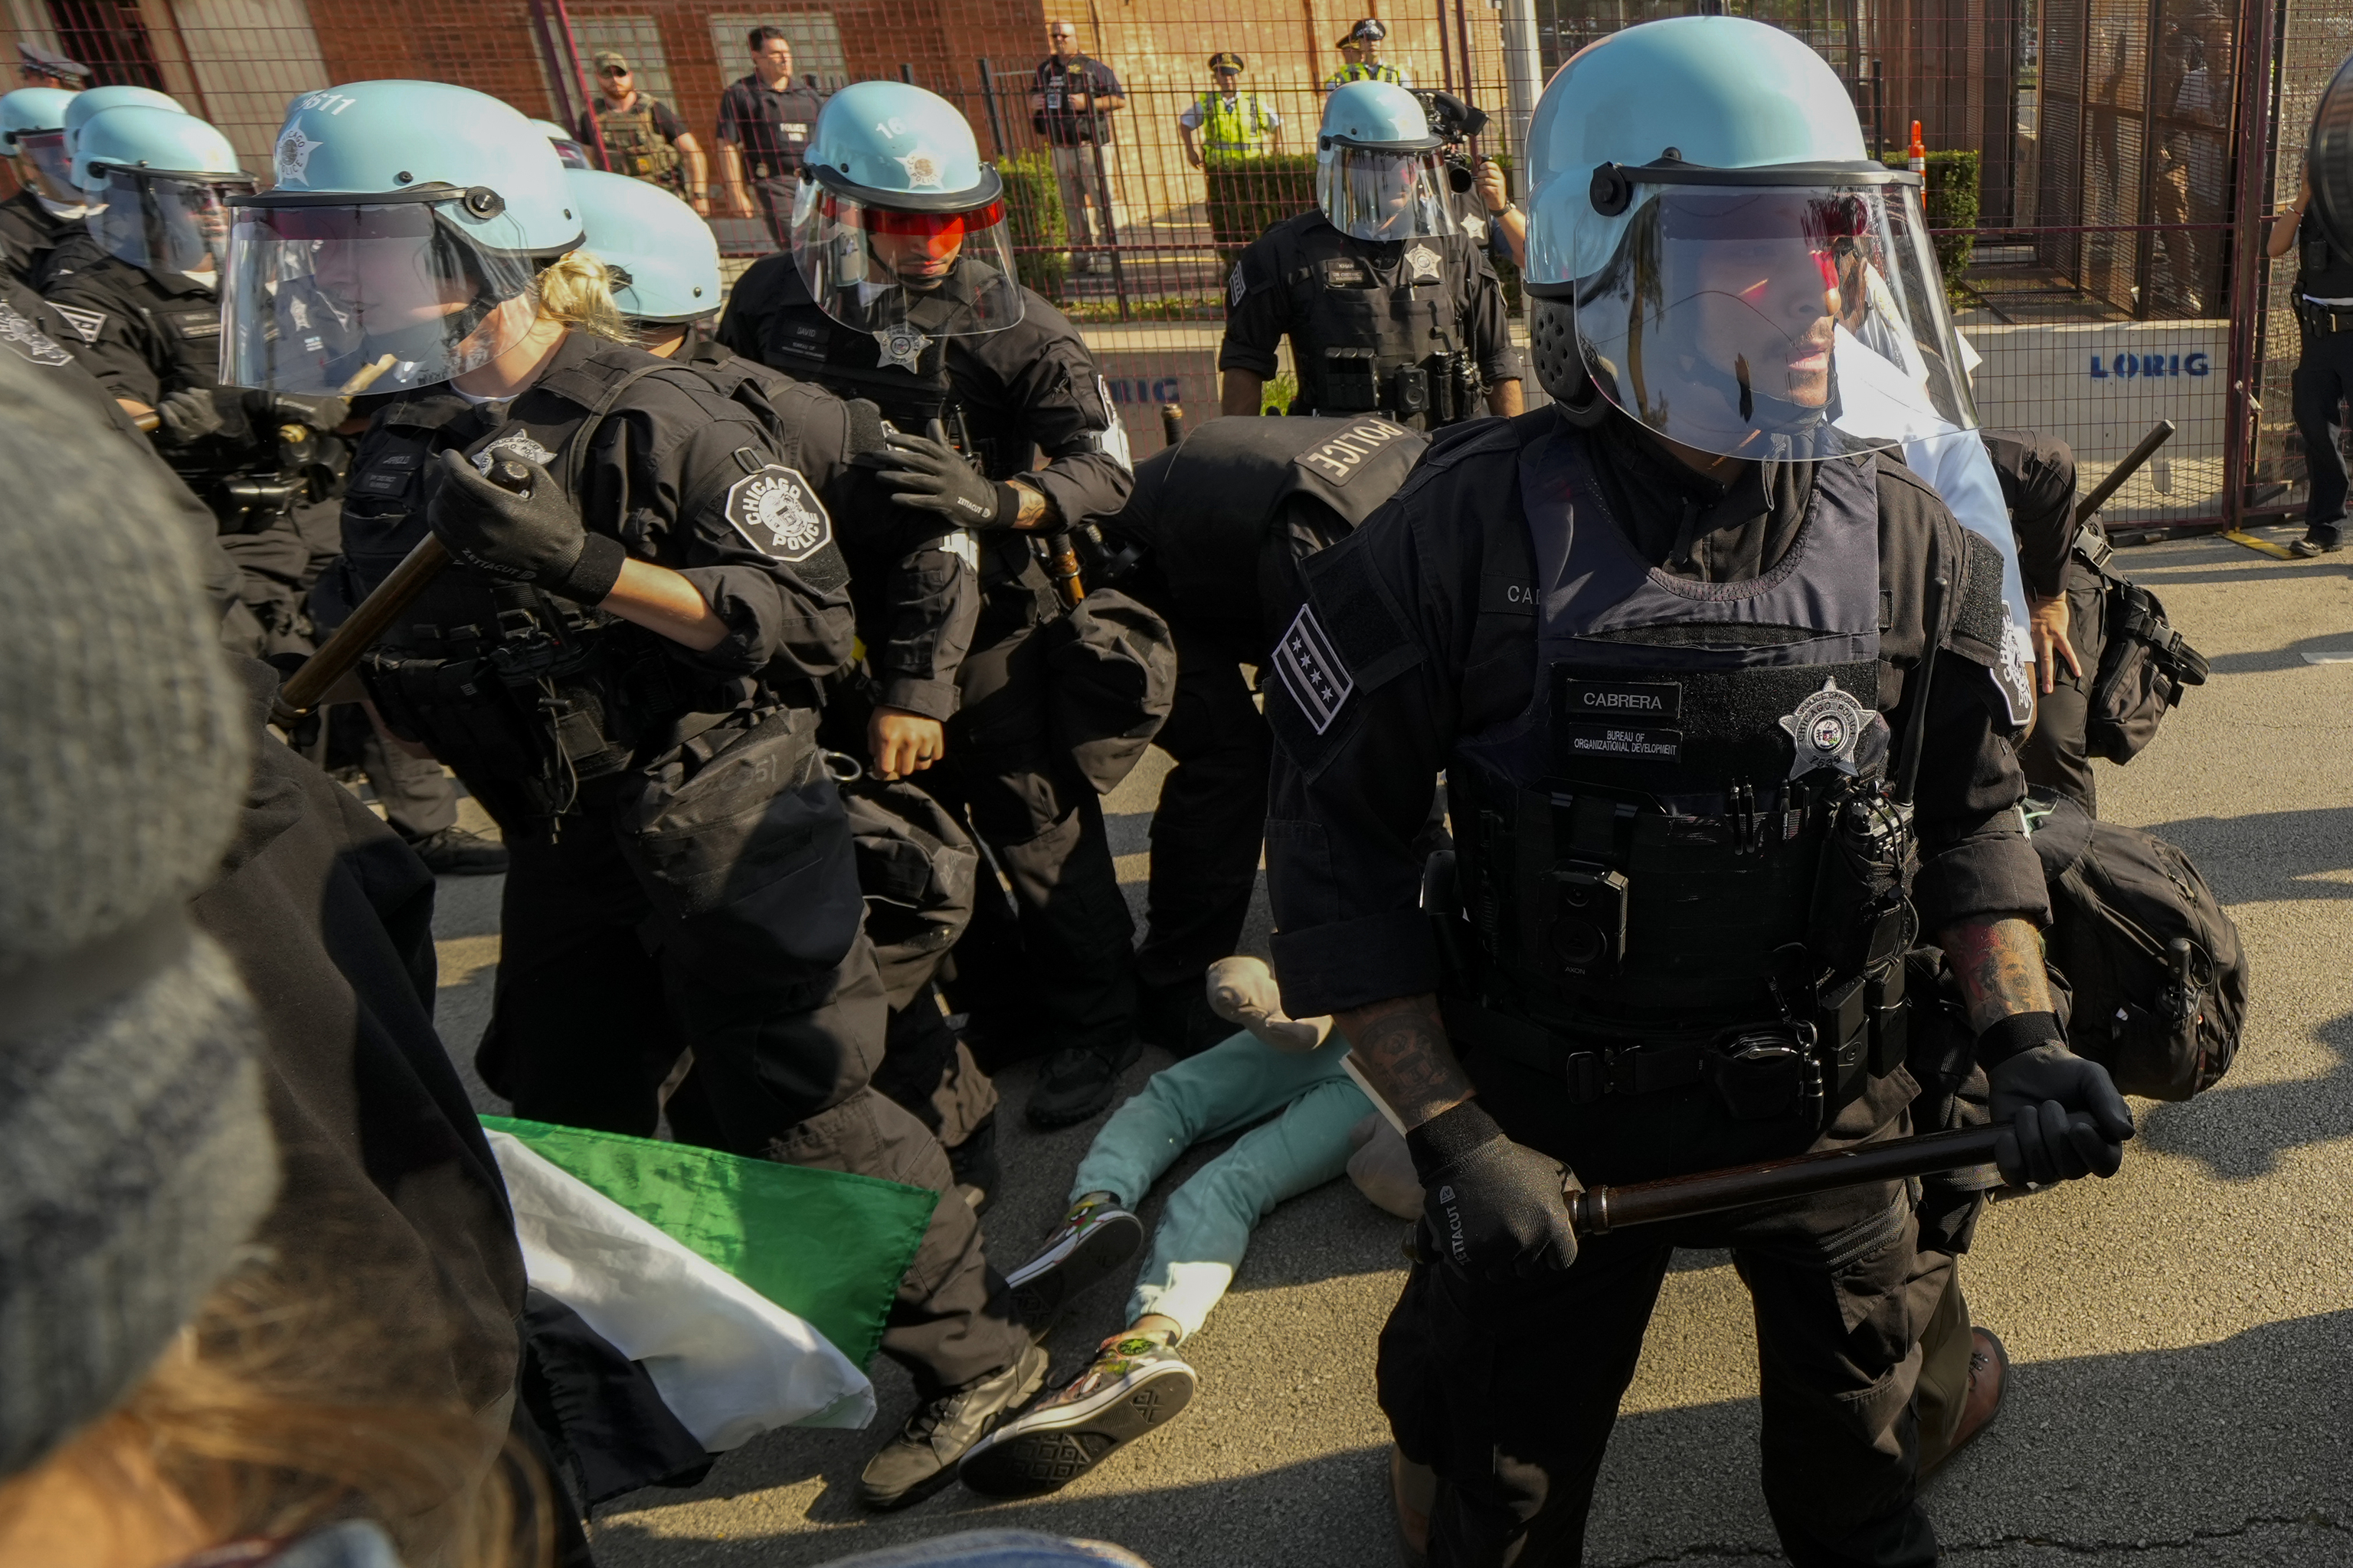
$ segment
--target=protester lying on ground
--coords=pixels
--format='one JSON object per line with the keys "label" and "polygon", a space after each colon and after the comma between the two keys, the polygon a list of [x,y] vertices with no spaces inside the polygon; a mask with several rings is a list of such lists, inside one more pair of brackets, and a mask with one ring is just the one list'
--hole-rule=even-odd
{"label": "protester lying on ground", "polygon": [[[1051,1267],[1076,1247],[1110,1252],[1116,1234],[1132,1253],[1144,1231],[1131,1209],[1190,1146],[1243,1128],[1252,1128],[1172,1193],[1128,1306],[1126,1328],[1105,1340],[1084,1374],[976,1445],[958,1471],[965,1486],[994,1496],[1026,1496],[1059,1489],[1120,1447],[1180,1414],[1196,1392],[1199,1374],[1176,1354],[1176,1346],[1197,1332],[1228,1288],[1255,1225],[1279,1203],[1352,1171],[1351,1151],[1362,1144],[1377,1161],[1381,1151],[1364,1122],[1381,1118],[1342,1064],[1349,1047],[1326,1019],[1285,1018],[1273,978],[1260,959],[1226,959],[1211,968],[1208,982],[1211,1005],[1243,1029],[1218,1045],[1157,1073],[1099,1131],[1073,1176],[1070,1211],[1037,1257],[1008,1277],[1018,1290],[1029,1272]],[[1406,1158],[1404,1192],[1393,1180],[1372,1186],[1401,1217],[1419,1214],[1422,1200]]]}
{"label": "protester lying on ground", "polygon": [[410,1397],[444,1345],[437,1325],[395,1321],[369,1297],[369,1275],[322,1245],[249,1246],[281,1187],[256,1011],[227,955],[190,923],[184,904],[218,866],[248,775],[251,726],[197,581],[194,544],[153,477],[108,459],[107,438],[46,404],[26,368],[0,357],[0,482],[18,502],[0,516],[0,657],[14,674],[0,708],[0,1562],[26,1568],[132,1568],[258,1561],[298,1542],[305,1568],[388,1568],[398,1563],[519,1568],[541,1553],[519,1549],[508,1478],[482,1475],[480,1434],[463,1402]]}

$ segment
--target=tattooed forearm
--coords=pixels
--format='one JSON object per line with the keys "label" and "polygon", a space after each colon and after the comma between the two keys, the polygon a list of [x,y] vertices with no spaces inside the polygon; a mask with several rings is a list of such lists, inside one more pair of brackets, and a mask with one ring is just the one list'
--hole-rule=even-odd
{"label": "tattooed forearm", "polygon": [[1962,991],[1971,1028],[1980,1033],[2000,1019],[2020,1013],[2053,1011],[2042,939],[2034,925],[2019,917],[1996,921],[1966,923],[1947,928],[1939,938]]}
{"label": "tattooed forearm", "polygon": [[1383,1001],[1335,1014],[1335,1023],[1350,1043],[1353,1061],[1408,1127],[1416,1127],[1472,1096],[1473,1089],[1448,1043],[1435,996],[1428,994]]}

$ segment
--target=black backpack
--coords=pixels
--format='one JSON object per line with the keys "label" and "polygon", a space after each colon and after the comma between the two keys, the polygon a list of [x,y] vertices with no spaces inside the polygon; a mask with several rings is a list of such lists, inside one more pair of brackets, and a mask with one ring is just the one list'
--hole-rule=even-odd
{"label": "black backpack", "polygon": [[2185,687],[2206,683],[2210,663],[2168,624],[2161,600],[2153,592],[2114,571],[2108,564],[2112,553],[2105,540],[2089,528],[2078,556],[2102,577],[2105,641],[2088,695],[2085,746],[2089,754],[2121,765],[2129,762],[2149,743],[2168,711],[2180,702]]}
{"label": "black backpack", "polygon": [[2070,1044],[2078,1054],[2105,1065],[2123,1092],[2165,1100],[2184,1100],[2218,1082],[2233,1061],[2247,1012],[2250,971],[2238,929],[2196,867],[2179,849],[2145,832],[2094,819],[2072,796],[2031,790],[2026,808],[2031,843],[2042,861],[2053,916],[2045,936],[2049,966],[2063,974],[2074,992]]}

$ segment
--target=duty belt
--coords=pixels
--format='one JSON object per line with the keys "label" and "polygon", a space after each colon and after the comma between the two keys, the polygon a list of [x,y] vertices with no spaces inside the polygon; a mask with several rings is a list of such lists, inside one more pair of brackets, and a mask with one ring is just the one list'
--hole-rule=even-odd
{"label": "duty belt", "polygon": [[1538,1073],[1564,1078],[1571,1102],[1587,1105],[1608,1095],[1646,1096],[1704,1082],[1718,1031],[1709,1031],[1704,1037],[1629,1039],[1623,1045],[1602,1041],[1577,1042],[1466,999],[1442,998],[1441,1011],[1450,1037],[1499,1055]]}
{"label": "duty belt", "polygon": [[2353,308],[2342,309],[2321,305],[2309,301],[2299,302],[2299,313],[2309,330],[2316,334],[2330,334],[2353,332]]}

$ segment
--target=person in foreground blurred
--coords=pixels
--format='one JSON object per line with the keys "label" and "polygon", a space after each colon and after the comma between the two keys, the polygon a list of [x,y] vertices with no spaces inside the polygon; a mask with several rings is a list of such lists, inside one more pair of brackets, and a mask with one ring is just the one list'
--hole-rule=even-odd
{"label": "person in foreground blurred", "polygon": [[251,722],[216,641],[217,616],[199,589],[194,545],[155,476],[108,459],[112,438],[44,401],[33,372],[0,358],[0,482],[24,501],[0,516],[0,540],[13,568],[0,583],[0,653],[15,675],[0,702],[0,1562],[26,1568],[161,1568],[191,1562],[509,1568],[537,1556],[517,1547],[503,1478],[485,1490],[467,1411],[410,1402],[399,1392],[419,1350],[312,1255],[247,1245],[280,1190],[252,1003],[225,953],[191,927],[185,902],[213,874],[236,824],[248,775]]}

